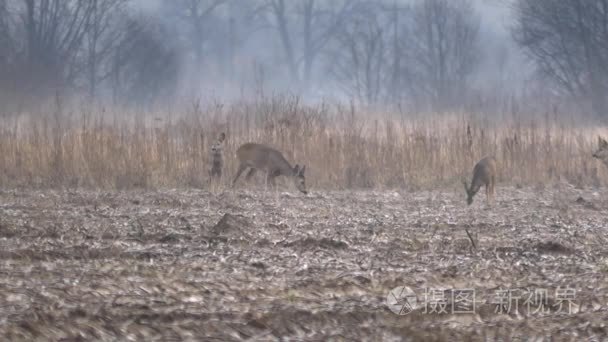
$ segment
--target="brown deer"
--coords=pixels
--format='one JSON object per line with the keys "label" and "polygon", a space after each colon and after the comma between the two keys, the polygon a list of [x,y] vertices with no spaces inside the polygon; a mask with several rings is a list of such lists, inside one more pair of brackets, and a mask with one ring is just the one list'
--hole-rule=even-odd
{"label": "brown deer", "polygon": [[486,193],[486,197],[489,203],[493,200],[496,174],[496,162],[495,158],[491,156],[487,156],[479,161],[475,166],[473,170],[473,177],[470,188],[466,181],[463,181],[467,197],[467,204],[471,205],[473,201],[473,198],[483,185],[485,187]]}
{"label": "brown deer", "polygon": [[235,177],[232,184],[233,188],[239,176],[246,170],[244,169],[251,168],[246,177],[247,181],[255,174],[256,170],[262,170],[266,172],[266,182],[273,187],[275,186],[275,178],[278,176],[286,176],[291,178],[298,190],[307,195],[305,179],[305,165],[300,168],[297,164],[292,168],[290,164],[279,151],[263,144],[251,143],[245,143],[239,147],[236,153],[239,162],[239,166]]}
{"label": "brown deer", "polygon": [[593,152],[593,157],[600,160],[601,161],[607,166],[608,166],[608,142],[602,138],[598,136],[598,149],[594,154]]}
{"label": "brown deer", "polygon": [[210,150],[211,167],[209,171],[210,180],[215,177],[220,179],[222,175],[223,163],[223,153],[224,143],[226,136],[223,131],[219,136],[213,143]]}

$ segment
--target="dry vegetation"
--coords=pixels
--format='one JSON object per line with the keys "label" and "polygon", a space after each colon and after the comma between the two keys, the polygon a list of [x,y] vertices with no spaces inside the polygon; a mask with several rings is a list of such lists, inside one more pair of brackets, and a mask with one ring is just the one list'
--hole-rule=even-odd
{"label": "dry vegetation", "polygon": [[[276,98],[229,106],[193,107],[185,111],[121,116],[108,111],[81,112],[55,104],[53,114],[4,117],[0,135],[0,209],[0,335],[9,340],[277,340],[281,337],[299,340],[494,340],[531,339],[576,340],[606,337],[608,256],[608,193],[603,186],[608,179],[605,167],[591,157],[599,131],[555,116],[520,121],[516,115],[498,120],[477,120],[473,115],[419,116],[361,113],[348,106],[302,106],[292,98]],[[292,163],[306,164],[310,194],[305,197],[288,184],[274,193],[241,182],[238,189],[226,188],[236,166],[232,153],[245,141],[265,142],[281,149]],[[475,315],[427,315],[419,310],[401,317],[390,312],[384,302],[388,291],[403,284],[419,291],[425,287],[474,288],[482,300]],[[554,309],[543,315],[520,311],[497,315],[487,295],[500,288],[549,290],[548,305],[555,305],[557,286],[576,288],[575,310],[568,315]],[[494,207],[487,207],[483,193],[468,208],[460,180],[470,175],[474,162],[490,152],[498,158],[500,171]],[[210,187],[206,182],[210,144],[221,130],[227,133],[225,180]]]}
{"label": "dry vegetation", "polygon": [[228,106],[218,104],[204,108],[195,104],[187,109],[150,113],[136,113],[76,107],[67,110],[61,104],[52,104],[45,114],[31,114],[3,118],[0,133],[0,184],[5,187],[23,186],[38,187],[133,188],[206,187],[210,145],[221,130],[227,133],[225,178],[233,176],[236,167],[234,152],[240,144],[249,141],[268,143],[282,150],[292,163],[306,164],[308,180],[313,189],[404,188],[415,190],[460,185],[461,177],[468,177],[474,163],[486,154],[494,154],[500,162],[499,182],[518,185],[545,184],[562,180],[578,186],[604,184],[607,174],[591,156],[596,143],[598,130],[588,128],[573,119],[548,115],[531,118],[514,114],[492,120],[482,119],[470,114],[432,114],[402,115],[361,112],[350,106],[328,105],[302,106],[296,98],[276,97],[249,103],[239,103]]}
{"label": "dry vegetation", "polygon": [[[199,190],[133,191],[50,190],[4,191],[0,194],[2,217],[0,228],[0,335],[6,340],[256,340],[274,341],[283,339],[303,341],[338,340],[482,341],[505,340],[599,340],[607,336],[608,256],[607,218],[608,194],[564,186],[542,190],[498,187],[496,207],[489,209],[479,200],[467,208],[463,191],[376,192],[372,191],[323,191],[305,195],[242,190],[213,193]],[[405,316],[394,315],[384,303],[389,290],[404,284],[416,290],[422,301],[424,288],[474,288],[478,297],[476,314],[425,314],[421,308]],[[547,289],[547,312],[542,314],[527,310],[521,298],[519,310],[511,309],[508,314],[496,314],[492,294],[498,289]],[[557,286],[576,289],[572,313],[558,310]]]}

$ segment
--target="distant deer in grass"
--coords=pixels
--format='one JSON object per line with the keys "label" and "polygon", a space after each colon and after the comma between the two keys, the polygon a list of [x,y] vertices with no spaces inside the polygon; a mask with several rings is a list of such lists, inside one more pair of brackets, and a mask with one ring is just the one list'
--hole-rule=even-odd
{"label": "distant deer in grass", "polygon": [[266,172],[266,182],[273,187],[275,186],[275,178],[278,176],[286,176],[291,178],[298,190],[307,195],[305,179],[305,166],[300,167],[296,164],[293,168],[280,152],[266,145],[253,143],[245,143],[239,147],[236,153],[239,163],[238,170],[232,184],[234,186],[239,176],[248,168],[251,168],[246,176],[247,181],[255,174],[256,170],[262,170]]}
{"label": "distant deer in grass", "polygon": [[608,142],[602,138],[598,136],[598,149],[594,154],[593,152],[593,157],[598,159],[603,162],[607,167],[608,165]]}
{"label": "distant deer in grass", "polygon": [[224,143],[226,136],[223,131],[213,143],[212,143],[210,151],[211,167],[209,171],[210,180],[215,177],[216,178],[221,178],[222,174],[223,164],[223,158],[224,160],[223,153]]}
{"label": "distant deer in grass", "polygon": [[493,200],[496,175],[496,161],[494,157],[489,156],[480,160],[475,166],[473,170],[473,177],[470,187],[465,180],[463,181],[466,193],[467,193],[467,204],[471,205],[473,201],[473,198],[483,185],[485,186],[486,196],[489,204]]}

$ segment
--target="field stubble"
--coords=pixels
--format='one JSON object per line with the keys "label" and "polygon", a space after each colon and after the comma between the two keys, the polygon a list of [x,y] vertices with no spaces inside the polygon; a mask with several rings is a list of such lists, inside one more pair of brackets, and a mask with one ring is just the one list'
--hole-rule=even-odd
{"label": "field stubble", "polygon": [[[553,336],[557,341],[606,336],[608,259],[607,224],[608,190],[577,189],[565,183],[545,188],[497,187],[497,203],[490,209],[480,197],[467,208],[463,191],[315,191],[307,196],[254,189],[212,193],[199,190],[128,191],[54,190],[13,190],[0,193],[2,216],[0,228],[0,334],[9,340],[78,338],[91,339],[139,339],[272,340],[281,337],[310,340],[338,339],[397,340],[486,340]],[[548,304],[555,305],[557,286],[576,289],[575,307],[570,314],[553,310],[543,316],[522,311],[498,314],[490,303],[478,303],[475,314],[425,314],[421,308],[400,317],[389,310],[385,302],[389,290],[407,285],[421,296],[423,288],[473,288],[479,296],[499,289],[548,288]]]}

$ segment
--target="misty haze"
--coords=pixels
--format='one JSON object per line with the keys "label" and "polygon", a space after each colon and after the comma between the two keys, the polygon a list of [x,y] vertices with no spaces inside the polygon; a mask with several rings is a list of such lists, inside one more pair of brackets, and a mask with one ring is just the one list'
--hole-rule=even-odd
{"label": "misty haze", "polygon": [[386,340],[390,341],[599,340],[607,339],[608,301],[608,128],[608,0],[0,0],[0,335],[3,340],[273,340]]}

